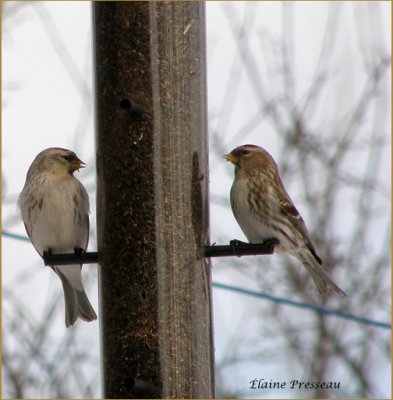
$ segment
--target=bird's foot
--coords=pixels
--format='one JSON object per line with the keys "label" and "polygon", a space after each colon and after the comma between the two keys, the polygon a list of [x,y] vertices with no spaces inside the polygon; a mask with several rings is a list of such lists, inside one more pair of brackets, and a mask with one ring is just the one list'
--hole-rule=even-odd
{"label": "bird's foot", "polygon": [[44,261],[44,265],[46,266],[49,265],[47,261],[48,259],[52,254],[52,249],[49,248],[49,249],[43,251],[42,257]]}
{"label": "bird's foot", "polygon": [[267,239],[263,241],[263,245],[266,246],[267,250],[273,254],[275,246],[279,244],[280,243],[278,239],[274,238],[270,238],[272,239]]}
{"label": "bird's foot", "polygon": [[[229,242],[232,249],[236,254],[237,249],[240,247],[248,244],[249,243],[245,242],[235,239],[234,239]],[[241,255],[237,256],[240,257],[240,256]]]}
{"label": "bird's foot", "polygon": [[52,254],[52,249],[49,248],[49,249],[43,251],[43,258],[45,259],[51,256]]}
{"label": "bird's foot", "polygon": [[234,239],[229,242],[231,247],[232,247],[233,250],[236,250],[236,248],[243,245],[247,245],[249,243],[245,242],[235,239]]}
{"label": "bird's foot", "polygon": [[74,250],[74,252],[75,256],[80,257],[81,257],[84,252],[85,254],[85,250],[84,249],[75,247]]}

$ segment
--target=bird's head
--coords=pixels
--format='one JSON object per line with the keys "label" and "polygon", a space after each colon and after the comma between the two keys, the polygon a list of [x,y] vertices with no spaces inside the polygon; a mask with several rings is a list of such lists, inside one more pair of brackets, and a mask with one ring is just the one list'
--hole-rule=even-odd
{"label": "bird's head", "polygon": [[258,146],[249,144],[239,146],[234,149],[228,154],[224,156],[226,160],[234,164],[236,168],[236,170],[241,169],[249,171],[257,171],[261,172],[272,169],[277,171],[277,166],[275,162],[268,152],[262,148]]}
{"label": "bird's head", "polygon": [[61,148],[49,148],[44,150],[38,154],[32,165],[34,165],[36,170],[41,173],[51,173],[57,175],[72,175],[75,171],[85,167],[87,165],[82,161],[81,161],[73,151],[67,149]]}

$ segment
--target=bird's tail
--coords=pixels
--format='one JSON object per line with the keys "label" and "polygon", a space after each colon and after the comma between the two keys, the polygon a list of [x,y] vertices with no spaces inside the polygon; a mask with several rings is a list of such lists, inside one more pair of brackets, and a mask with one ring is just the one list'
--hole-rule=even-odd
{"label": "bird's tail", "polygon": [[329,276],[323,267],[315,258],[311,253],[300,252],[295,255],[303,264],[307,269],[315,283],[317,287],[319,292],[323,295],[333,291],[342,296],[346,296],[345,292],[337,286]]}
{"label": "bird's tail", "polygon": [[80,265],[75,265],[77,266],[54,267],[55,271],[60,278],[62,283],[64,293],[65,305],[65,323],[67,328],[75,323],[78,317],[83,320],[89,322],[97,319],[97,316],[87,296],[83,286]]}

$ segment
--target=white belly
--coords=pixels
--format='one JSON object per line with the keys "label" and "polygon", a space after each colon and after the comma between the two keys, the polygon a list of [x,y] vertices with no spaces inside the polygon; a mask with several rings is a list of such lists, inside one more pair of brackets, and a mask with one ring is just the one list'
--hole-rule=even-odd
{"label": "white belly", "polygon": [[[32,241],[37,251],[41,254],[46,250],[50,249],[55,253],[69,253],[74,251],[74,248],[86,248],[88,239],[88,225],[84,226],[79,223],[75,213],[75,205],[73,197],[75,193],[75,185],[70,186],[68,181],[68,184],[58,185],[55,190],[49,190],[49,187],[43,194],[43,200],[41,210],[38,212],[32,227],[31,235]],[[85,215],[88,213],[88,202],[86,207],[86,202],[80,202]]]}
{"label": "white belly", "polygon": [[275,247],[275,252],[283,252],[287,251],[288,245],[287,240],[283,236],[279,234],[268,224],[264,222],[263,216],[263,212],[258,217],[250,212],[250,207],[248,203],[248,188],[244,180],[235,180],[231,189],[231,202],[234,215],[240,227],[250,243],[261,243],[267,239],[277,238],[281,243]]}

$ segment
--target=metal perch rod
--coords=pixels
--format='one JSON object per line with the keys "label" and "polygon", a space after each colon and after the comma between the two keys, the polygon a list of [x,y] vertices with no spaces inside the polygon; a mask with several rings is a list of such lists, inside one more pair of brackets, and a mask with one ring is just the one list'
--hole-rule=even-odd
{"label": "metal perch rod", "polygon": [[[205,245],[205,257],[209,258],[214,257],[238,256],[236,257],[255,255],[266,255],[273,254],[274,250],[274,246],[278,244],[279,240],[272,238],[274,239],[269,239],[259,244],[253,244],[240,241],[235,239],[235,240],[230,241],[229,245]],[[99,257],[98,252],[80,252],[65,254],[52,254],[48,252],[44,252],[43,257],[45,266],[60,265],[87,264],[98,263]]]}

